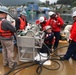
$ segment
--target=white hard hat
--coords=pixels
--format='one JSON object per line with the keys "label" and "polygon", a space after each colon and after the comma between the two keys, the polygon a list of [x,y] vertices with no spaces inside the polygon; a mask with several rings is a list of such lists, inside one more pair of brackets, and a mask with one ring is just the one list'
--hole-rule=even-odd
{"label": "white hard hat", "polygon": [[47,25],[49,26],[45,26],[44,30],[47,31],[45,30],[51,29],[51,26]]}
{"label": "white hard hat", "polygon": [[42,16],[42,17],[39,18],[39,21],[42,22],[46,19]]}
{"label": "white hard hat", "polygon": [[51,16],[56,13],[53,12],[51,11],[47,14],[50,16]]}
{"label": "white hard hat", "polygon": [[74,13],[73,11],[72,17],[76,16],[76,10]]}

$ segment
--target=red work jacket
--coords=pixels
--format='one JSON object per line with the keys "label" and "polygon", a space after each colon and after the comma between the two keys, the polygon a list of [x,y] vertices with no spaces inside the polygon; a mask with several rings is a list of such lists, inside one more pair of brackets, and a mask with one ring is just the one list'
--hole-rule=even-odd
{"label": "red work jacket", "polygon": [[76,42],[76,21],[75,21],[72,26],[70,32],[70,38],[74,41]]}
{"label": "red work jacket", "polygon": [[52,28],[52,30],[57,32],[61,30],[61,28],[64,24],[64,21],[63,20],[60,16],[55,19],[51,19],[51,18],[47,21],[47,25],[50,25]]}

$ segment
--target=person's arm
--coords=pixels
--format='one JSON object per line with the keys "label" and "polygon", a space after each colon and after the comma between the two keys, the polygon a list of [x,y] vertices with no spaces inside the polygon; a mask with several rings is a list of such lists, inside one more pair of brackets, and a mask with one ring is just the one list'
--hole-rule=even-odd
{"label": "person's arm", "polygon": [[52,41],[52,45],[54,45],[55,41],[55,36],[54,36]]}
{"label": "person's arm", "polygon": [[26,21],[26,27],[28,24],[27,19]]}
{"label": "person's arm", "polygon": [[59,25],[61,26],[64,25],[64,21],[63,20],[60,16],[57,18],[58,24]]}
{"label": "person's arm", "polygon": [[15,32],[16,30],[16,29],[9,21],[5,20],[2,22],[2,29],[5,30],[10,30],[11,32]]}
{"label": "person's arm", "polygon": [[50,35],[48,34],[45,35],[45,41],[47,41],[51,39],[53,36],[54,38],[54,34],[52,32]]}
{"label": "person's arm", "polygon": [[72,26],[70,33],[70,38],[69,39],[71,40],[76,38],[76,21]]}
{"label": "person's arm", "polygon": [[17,18],[15,18],[15,22],[16,32],[19,28],[20,30],[20,20]]}

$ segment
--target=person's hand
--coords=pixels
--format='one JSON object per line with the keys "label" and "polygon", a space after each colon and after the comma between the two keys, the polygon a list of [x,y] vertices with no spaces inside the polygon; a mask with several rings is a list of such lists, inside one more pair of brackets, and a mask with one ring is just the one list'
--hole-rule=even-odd
{"label": "person's hand", "polygon": [[72,41],[71,37],[70,39],[69,37],[69,43],[73,42]]}
{"label": "person's hand", "polygon": [[69,40],[71,40],[73,39],[69,37]]}
{"label": "person's hand", "polygon": [[48,35],[48,33],[46,36],[47,39]]}
{"label": "person's hand", "polygon": [[60,23],[57,24],[60,25]]}
{"label": "person's hand", "polygon": [[11,21],[11,23],[15,28],[15,21]]}

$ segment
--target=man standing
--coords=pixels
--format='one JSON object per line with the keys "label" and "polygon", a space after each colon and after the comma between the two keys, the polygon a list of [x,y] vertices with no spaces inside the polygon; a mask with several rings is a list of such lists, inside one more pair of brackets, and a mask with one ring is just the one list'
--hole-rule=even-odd
{"label": "man standing", "polygon": [[8,10],[8,8],[4,6],[0,6],[0,39],[2,47],[3,63],[4,64],[2,65],[7,66],[8,64],[9,68],[12,68],[15,63],[14,58],[13,60],[14,54],[14,46],[13,37],[15,30],[16,32],[15,27],[12,27],[14,26],[10,23],[12,22],[8,22],[10,21],[6,20],[7,16],[8,13],[9,15]]}
{"label": "man standing", "polygon": [[74,23],[73,24],[70,31],[70,35],[69,39],[70,45],[69,43],[68,49],[65,55],[64,56],[63,58],[62,56],[62,60],[69,60],[71,56],[72,58],[72,59],[76,60],[76,11],[75,11],[72,16],[73,16]]}
{"label": "man standing", "polygon": [[52,29],[54,33],[55,37],[54,49],[56,49],[58,47],[60,36],[61,27],[64,25],[64,21],[63,20],[60,16],[60,15],[54,12],[49,12],[50,19],[47,21],[47,25],[51,25]]}

